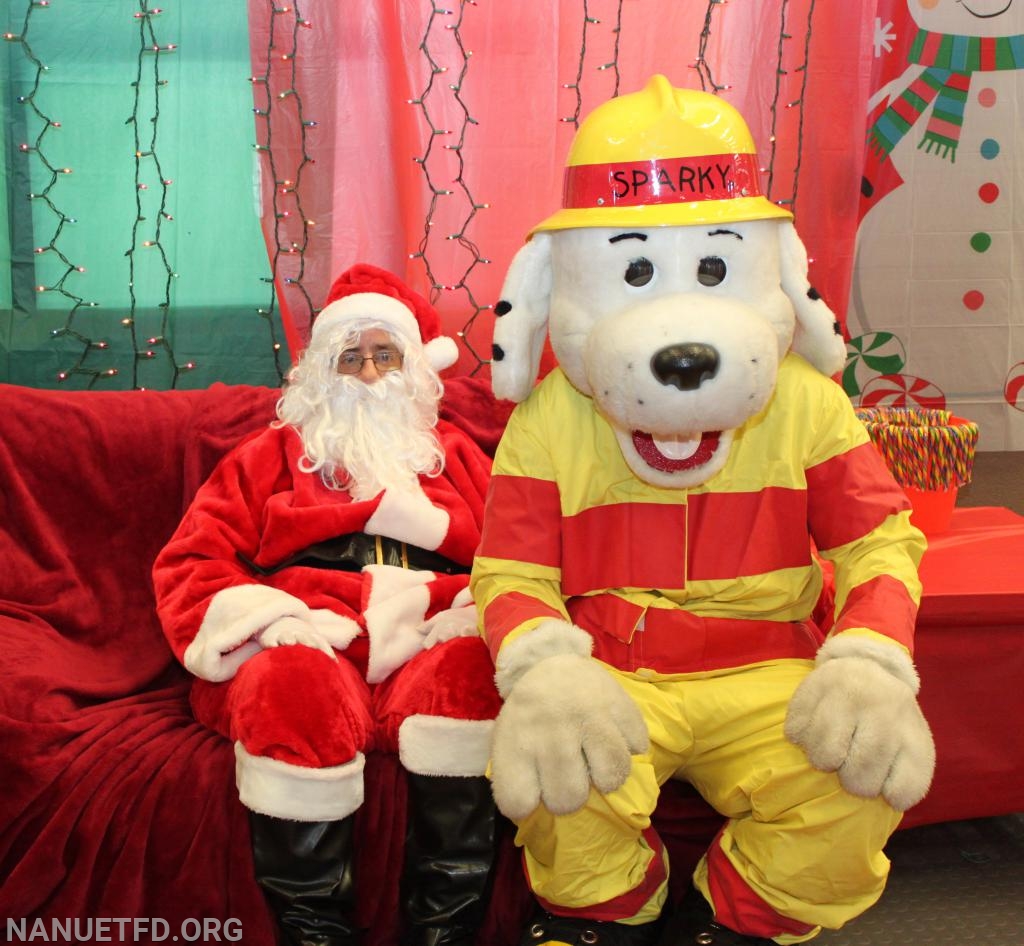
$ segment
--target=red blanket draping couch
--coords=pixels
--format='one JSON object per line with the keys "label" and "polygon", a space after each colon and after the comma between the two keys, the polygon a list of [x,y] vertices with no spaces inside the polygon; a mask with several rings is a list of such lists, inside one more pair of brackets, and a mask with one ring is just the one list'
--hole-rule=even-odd
{"label": "red blanket draping couch", "polygon": [[[154,557],[173,531],[193,494],[226,449],[271,418],[277,391],[225,384],[194,392],[50,392],[0,385],[0,921],[52,924],[74,918],[156,918],[169,939],[188,921],[236,919],[246,946],[273,946],[273,924],[252,875],[247,816],[236,796],[232,745],[194,722],[189,707],[190,676],[174,661],[156,620],[149,574]],[[395,758],[372,754],[367,763],[366,802],[357,819],[361,919],[370,927],[366,946],[391,946],[397,941],[398,885],[405,825],[404,780]],[[530,902],[506,824],[482,945],[514,944]],[[664,800],[662,830],[681,884],[717,826],[717,818],[699,799],[674,791]],[[505,415],[490,399],[483,383],[467,378],[449,382],[444,414],[493,452]]]}
{"label": "red blanket draping couch", "polygon": [[[174,660],[156,621],[150,578],[152,560],[173,531],[195,491],[227,448],[271,418],[277,391],[225,384],[194,392],[50,392],[0,385],[0,902],[0,921],[44,921],[97,918],[157,918],[170,937],[187,921],[238,920],[246,946],[273,946],[273,924],[252,875],[247,816],[236,796],[232,745],[194,722],[188,704],[190,677]],[[927,591],[917,630],[923,706],[935,729],[939,767],[933,791],[904,824],[1004,814],[1024,805],[1019,719],[1024,691],[1013,683],[1024,659],[1019,571],[1003,561],[1001,611],[984,626],[977,596],[943,605],[965,558],[995,568],[981,553],[988,533],[954,532],[937,541],[922,570]],[[405,784],[396,759],[378,754],[368,758],[366,802],[357,819],[361,920],[370,927],[366,946],[394,946],[399,928],[398,883],[405,826]],[[686,786],[671,783],[663,794],[655,821],[671,856],[676,894],[720,821]],[[530,901],[506,824],[481,946],[513,946]],[[506,413],[491,401],[482,382],[463,377],[449,382],[444,416],[465,428],[489,452],[495,447]],[[1024,519],[1012,518],[990,542],[1013,543],[995,558],[1024,554]],[[979,637],[1000,642],[995,664]]]}

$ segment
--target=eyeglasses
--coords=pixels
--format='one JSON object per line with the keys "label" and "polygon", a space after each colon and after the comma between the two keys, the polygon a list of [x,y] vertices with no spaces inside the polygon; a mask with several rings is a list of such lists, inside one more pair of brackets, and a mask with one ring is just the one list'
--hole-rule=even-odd
{"label": "eyeglasses", "polygon": [[372,360],[378,372],[382,374],[400,369],[403,363],[403,358],[401,352],[395,348],[380,348],[369,355],[362,355],[358,350],[352,349],[342,352],[338,359],[337,366],[338,372],[345,375],[355,375],[360,373],[365,362]]}

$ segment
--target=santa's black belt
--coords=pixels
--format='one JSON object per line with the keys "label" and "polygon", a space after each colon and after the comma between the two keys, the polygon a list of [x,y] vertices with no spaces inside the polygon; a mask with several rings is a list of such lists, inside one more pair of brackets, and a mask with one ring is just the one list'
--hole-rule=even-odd
{"label": "santa's black belt", "polygon": [[381,564],[445,574],[468,574],[472,566],[460,564],[437,553],[390,538],[362,533],[352,533],[308,546],[281,562],[270,566],[258,565],[239,552],[237,558],[258,575],[268,576],[289,567],[301,566],[358,572],[368,564]]}

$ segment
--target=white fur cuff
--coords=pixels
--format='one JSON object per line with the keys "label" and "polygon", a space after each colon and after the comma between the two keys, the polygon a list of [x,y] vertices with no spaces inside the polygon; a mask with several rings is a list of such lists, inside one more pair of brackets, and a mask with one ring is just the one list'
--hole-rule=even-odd
{"label": "white fur cuff", "polygon": [[370,590],[363,614],[370,645],[367,673],[367,682],[378,683],[424,648],[424,633],[422,628],[430,602],[429,584],[437,578],[433,572],[411,570],[389,565],[367,565],[362,572],[371,578]]}
{"label": "white fur cuff", "polygon": [[366,758],[360,753],[349,763],[334,767],[316,768],[294,765],[267,757],[250,755],[240,742],[235,742],[236,782],[241,802],[250,810],[273,817],[306,822],[340,820],[357,810],[364,801],[363,773]]}
{"label": "white fur cuff", "polygon": [[318,633],[336,650],[344,650],[359,634],[361,629],[356,621],[337,614],[327,609],[316,609],[310,611],[309,622]]}
{"label": "white fur cuff", "polygon": [[419,484],[415,483],[406,490],[390,488],[385,491],[374,513],[367,521],[363,531],[369,534],[385,536],[430,550],[438,549],[447,535],[450,525],[450,517],[447,511],[433,504],[427,497]]}
{"label": "white fur cuff", "polygon": [[490,745],[493,720],[464,720],[419,714],[403,720],[399,730],[399,758],[405,770],[418,774],[469,777],[485,774],[490,755]]}
{"label": "white fur cuff", "polygon": [[818,651],[815,662],[819,667],[831,659],[854,657],[869,659],[906,684],[916,696],[921,686],[919,676],[911,658],[899,644],[888,644],[874,639],[848,634],[840,634],[829,639]]}
{"label": "white fur cuff", "polygon": [[593,640],[589,633],[565,621],[557,619],[548,619],[509,643],[499,651],[496,661],[495,683],[503,699],[507,699],[518,680],[535,665],[546,658],[567,654],[590,657],[593,646]]}
{"label": "white fur cuff", "polygon": [[280,618],[293,617],[309,620],[310,609],[299,599],[283,591],[258,584],[247,584],[224,589],[213,596],[196,636],[184,653],[183,661],[186,668],[199,678],[213,682],[222,682],[233,677],[243,662],[262,649],[252,638]]}

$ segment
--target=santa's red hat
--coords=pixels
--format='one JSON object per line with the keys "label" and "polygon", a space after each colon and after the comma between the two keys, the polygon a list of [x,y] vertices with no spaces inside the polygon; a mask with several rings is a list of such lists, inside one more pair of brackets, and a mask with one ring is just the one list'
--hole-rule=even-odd
{"label": "santa's red hat", "polygon": [[313,322],[312,331],[313,338],[347,328],[350,323],[369,320],[382,322],[408,345],[421,345],[428,363],[438,372],[458,361],[458,350],[454,340],[441,334],[441,317],[430,303],[391,273],[369,264],[361,263],[353,266],[340,275],[330,288],[325,305]]}

